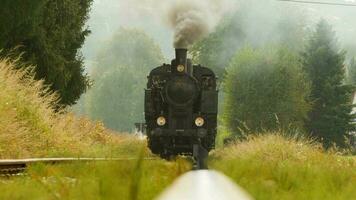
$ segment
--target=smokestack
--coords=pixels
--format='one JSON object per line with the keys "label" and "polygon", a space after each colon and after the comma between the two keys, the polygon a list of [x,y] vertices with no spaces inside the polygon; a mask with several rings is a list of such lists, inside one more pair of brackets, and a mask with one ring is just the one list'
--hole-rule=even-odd
{"label": "smokestack", "polygon": [[182,65],[186,67],[187,67],[187,49],[180,48],[176,48],[178,49],[175,49],[176,57],[176,63],[178,67],[178,65]]}
{"label": "smokestack", "polygon": [[189,51],[185,48],[176,48],[175,50],[176,56],[174,60],[172,60],[172,72],[180,74],[188,74],[192,75],[193,70],[192,69],[191,62],[187,57],[187,51]]}

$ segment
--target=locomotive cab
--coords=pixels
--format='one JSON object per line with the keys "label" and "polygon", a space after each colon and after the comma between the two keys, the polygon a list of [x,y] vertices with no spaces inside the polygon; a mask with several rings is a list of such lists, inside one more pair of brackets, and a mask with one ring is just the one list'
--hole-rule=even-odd
{"label": "locomotive cab", "polygon": [[165,64],[152,70],[148,77],[147,87],[145,91],[145,117],[147,128],[148,145],[152,152],[166,158],[182,154],[189,155],[193,155],[194,151],[193,145],[198,144],[208,151],[214,148],[217,124],[217,117],[218,91],[216,87],[216,77],[211,69],[198,65],[193,65],[190,59],[187,59],[187,49],[176,49],[176,58],[172,61],[170,65]]}

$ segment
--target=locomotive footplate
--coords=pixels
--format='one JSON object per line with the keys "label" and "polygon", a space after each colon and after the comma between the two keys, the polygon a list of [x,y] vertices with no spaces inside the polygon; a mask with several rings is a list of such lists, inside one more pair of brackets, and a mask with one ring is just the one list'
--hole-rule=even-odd
{"label": "locomotive footplate", "polygon": [[177,129],[178,130],[165,129],[157,128],[151,132],[151,136],[154,137],[176,137],[174,136],[181,137],[194,137],[203,138],[207,136],[207,130],[202,128],[198,129],[187,129],[183,130]]}

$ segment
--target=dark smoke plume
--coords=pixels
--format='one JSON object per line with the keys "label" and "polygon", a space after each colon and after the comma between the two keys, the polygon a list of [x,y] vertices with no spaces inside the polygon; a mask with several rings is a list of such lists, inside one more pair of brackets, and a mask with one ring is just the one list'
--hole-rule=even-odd
{"label": "dark smoke plume", "polygon": [[168,17],[169,22],[170,26],[174,29],[174,48],[187,48],[191,45],[196,41],[207,35],[215,26],[219,21],[223,14],[229,7],[225,5],[227,1],[211,0],[178,0],[173,3],[169,10]]}

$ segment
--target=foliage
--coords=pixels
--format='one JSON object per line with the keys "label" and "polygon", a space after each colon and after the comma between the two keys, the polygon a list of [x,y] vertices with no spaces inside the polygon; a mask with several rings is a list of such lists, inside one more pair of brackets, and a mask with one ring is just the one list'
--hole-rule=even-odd
{"label": "foliage", "polygon": [[253,136],[245,140],[214,152],[209,163],[210,168],[221,171],[231,178],[238,184],[245,189],[256,199],[322,199],[352,199],[356,194],[354,187],[356,184],[356,157],[340,156],[339,152],[324,152],[320,145],[302,138],[297,138],[285,137],[277,133],[270,133],[272,134],[261,136]]}
{"label": "foliage", "polygon": [[[94,123],[84,118],[76,118],[71,114],[64,111],[56,112],[52,109],[58,98],[55,94],[49,92],[49,89],[43,86],[43,81],[38,81],[34,80],[33,74],[28,67],[23,67],[16,63],[6,60],[0,60],[0,158],[4,159],[9,158],[43,157],[52,156],[110,156],[130,154],[139,150],[145,143],[124,135],[115,135],[109,131],[100,123]],[[24,68],[15,72],[14,68]]]}
{"label": "foliage", "polygon": [[147,80],[146,78],[150,70],[157,66],[163,61],[163,57],[159,48],[150,37],[141,31],[133,29],[120,29],[107,44],[98,57],[97,67],[94,70],[93,76],[95,81],[94,85],[86,97],[87,110],[90,117],[98,120],[102,120],[107,127],[117,130],[124,131],[132,131],[135,123],[143,119],[144,88]]}
{"label": "foliage", "polygon": [[150,69],[156,67],[163,62],[163,56],[159,46],[155,42],[155,41],[144,32],[140,30],[136,29],[127,29],[121,28],[114,34],[112,38],[107,41],[102,50],[98,54],[96,61],[97,61],[97,65],[94,70],[94,76],[102,74],[104,72],[123,67],[127,67],[132,68],[133,71],[137,73],[148,73]]}
{"label": "foliage", "polygon": [[347,79],[347,84],[349,84],[355,86],[356,86],[356,62],[355,58],[352,58],[349,65],[348,64],[347,76],[348,74]]}
{"label": "foliage", "polygon": [[143,107],[143,103],[144,101],[142,93],[143,93],[144,83],[140,80],[145,75],[140,76],[132,69],[125,67],[126,68],[113,69],[106,73],[98,80],[93,88],[90,92],[88,100],[89,108],[89,114],[93,119],[102,120],[107,127],[115,130],[128,131],[132,131],[134,123],[142,119]]}
{"label": "foliage", "polygon": [[310,106],[307,100],[309,93],[309,86],[303,72],[297,56],[286,48],[277,48],[273,46],[266,48],[257,50],[247,47],[237,53],[228,67],[224,84],[225,94],[224,110],[223,119],[228,129],[234,133],[240,135],[244,133],[257,132],[268,130],[287,129],[291,130],[296,129],[303,130],[304,121],[309,110]]}
{"label": "foliage", "polygon": [[37,80],[44,79],[46,84],[50,85],[51,89],[59,94],[61,98],[59,103],[63,105],[73,105],[89,85],[88,78],[84,73],[83,59],[78,52],[84,42],[85,38],[89,33],[89,30],[83,28],[88,17],[89,10],[92,0],[82,0],[78,1],[64,0],[44,0],[24,2],[17,0],[5,0],[2,4],[0,10],[0,49],[4,49],[3,55],[7,55],[9,51],[16,47],[18,52],[23,52],[23,61],[24,61],[36,66],[35,71],[35,76]]}
{"label": "foliage", "polygon": [[[274,133],[269,135],[249,137],[247,141],[239,142],[225,148],[219,149],[212,153],[209,162],[210,169],[221,171],[246,190],[255,199],[351,199],[356,195],[354,188],[356,177],[356,157],[340,156],[339,152],[324,152],[321,146],[305,139],[289,138]],[[136,190],[137,199],[154,199],[158,194],[178,177],[190,169],[190,165],[182,160],[171,162],[160,160],[143,160],[137,172],[137,161],[133,160],[123,161],[68,164],[54,165],[32,165],[27,172],[27,176],[0,179],[0,199],[7,199],[118,199],[132,199],[134,186]],[[139,172],[141,175],[139,180],[135,180]]]}
{"label": "foliage", "polygon": [[307,47],[303,55],[303,63],[305,70],[311,81],[311,100],[313,103],[306,125],[309,132],[314,136],[322,140],[325,146],[329,147],[335,143],[340,146],[345,146],[345,138],[350,131],[354,130],[354,125],[350,122],[353,120],[354,116],[350,114],[352,108],[351,95],[353,90],[352,86],[346,85],[344,83],[345,75],[344,60],[345,62],[344,52],[338,50],[336,44],[336,40],[331,27],[326,21],[322,20],[317,24],[315,32],[311,36]]}
{"label": "foliage", "polygon": [[219,77],[224,78],[225,69],[236,52],[247,44],[257,48],[271,43],[278,44],[282,44],[293,50],[297,50],[301,49],[303,45],[304,27],[305,27],[304,18],[298,9],[290,9],[283,6],[283,11],[276,12],[279,8],[276,4],[272,4],[268,1],[254,0],[247,1],[242,0],[238,1],[239,7],[232,15],[225,16],[214,31],[205,38],[198,42],[192,47],[191,51],[194,61],[202,64],[214,69]]}
{"label": "foliage", "polygon": [[[88,163],[65,164],[57,165],[37,165],[31,166],[27,173],[26,177],[22,177],[10,179],[0,179],[0,191],[1,189],[0,199],[86,199],[90,200],[105,199],[126,199],[149,200],[153,199],[179,176],[189,170],[191,166],[182,160],[169,163],[163,160],[144,160],[137,171],[137,160]],[[134,179],[139,172],[141,175],[138,181]],[[136,187],[136,191],[132,190],[132,187]]]}
{"label": "foliage", "polygon": [[207,37],[201,40],[194,44],[190,50],[191,55],[192,54],[194,62],[199,63],[203,65],[213,69],[216,74],[220,77],[223,77],[224,73],[224,69],[228,64],[229,61],[233,56],[238,48],[239,48],[243,45],[245,40],[245,36],[241,27],[241,23],[238,16],[236,16],[240,14],[238,13],[232,17],[228,17],[224,18],[222,22],[217,26],[216,30]]}

